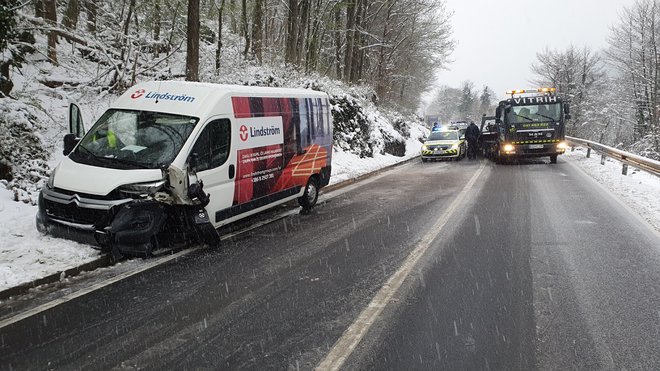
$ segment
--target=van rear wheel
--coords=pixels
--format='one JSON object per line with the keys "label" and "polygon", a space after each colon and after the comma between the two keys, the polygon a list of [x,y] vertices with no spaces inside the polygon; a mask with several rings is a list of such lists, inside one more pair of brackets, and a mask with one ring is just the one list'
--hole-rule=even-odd
{"label": "van rear wheel", "polygon": [[309,178],[309,179],[305,188],[304,194],[297,199],[299,203],[302,208],[308,210],[314,207],[317,202],[318,198],[318,191],[319,189],[317,177],[313,176]]}

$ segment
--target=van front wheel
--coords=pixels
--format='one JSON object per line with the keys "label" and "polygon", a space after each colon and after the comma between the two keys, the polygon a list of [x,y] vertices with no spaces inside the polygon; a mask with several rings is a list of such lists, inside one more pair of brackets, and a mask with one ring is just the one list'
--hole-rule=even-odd
{"label": "van front wheel", "polygon": [[301,207],[308,210],[314,207],[318,199],[318,189],[319,191],[318,181],[316,177],[312,176],[309,179],[305,188],[304,194],[297,199]]}

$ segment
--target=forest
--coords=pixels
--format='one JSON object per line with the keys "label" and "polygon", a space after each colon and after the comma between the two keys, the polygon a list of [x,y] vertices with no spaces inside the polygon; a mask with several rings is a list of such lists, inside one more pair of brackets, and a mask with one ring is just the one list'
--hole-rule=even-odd
{"label": "forest", "polygon": [[[350,84],[361,84],[371,86],[377,99],[414,111],[417,107],[419,94],[432,85],[435,70],[445,65],[453,46],[448,14],[441,0],[249,0],[157,0],[148,2],[135,0],[110,1],[96,0],[34,0],[25,2],[10,0],[0,10],[4,26],[2,44],[4,57],[2,69],[4,95],[9,95],[11,80],[9,69],[20,66],[25,55],[33,51],[35,32],[48,38],[47,59],[54,64],[58,63],[58,52],[69,47],[80,57],[98,63],[97,73],[87,82],[113,90],[122,90],[139,79],[184,78],[193,81],[222,81],[221,75],[231,70],[227,66],[285,66],[303,74],[317,73]],[[186,53],[185,66],[172,66],[177,53]]]}

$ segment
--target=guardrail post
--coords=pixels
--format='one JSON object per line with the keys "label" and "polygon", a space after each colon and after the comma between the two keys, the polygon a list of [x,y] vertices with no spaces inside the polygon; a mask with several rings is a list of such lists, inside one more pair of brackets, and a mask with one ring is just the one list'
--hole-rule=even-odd
{"label": "guardrail post", "polygon": [[575,146],[571,146],[571,152],[574,152],[575,148]]}
{"label": "guardrail post", "polygon": [[623,175],[627,175],[628,169],[628,164],[624,163],[623,163],[622,169],[622,173]]}
{"label": "guardrail post", "polygon": [[591,148],[587,148],[587,152],[586,157],[589,158],[590,158],[591,150]]}
{"label": "guardrail post", "polygon": [[606,157],[606,155],[604,154],[602,154],[601,159],[601,165],[605,165]]}

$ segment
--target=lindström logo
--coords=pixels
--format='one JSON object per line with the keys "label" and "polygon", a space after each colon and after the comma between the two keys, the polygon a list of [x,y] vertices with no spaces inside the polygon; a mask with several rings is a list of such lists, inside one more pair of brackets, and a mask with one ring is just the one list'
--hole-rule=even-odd
{"label": "lindstr\u00f6m logo", "polygon": [[140,89],[136,91],[131,95],[132,100],[133,99],[135,99],[139,98],[144,95],[145,91],[144,89]]}
{"label": "lindstr\u00f6m logo", "polygon": [[239,127],[240,135],[240,139],[245,142],[248,138],[248,129],[245,125],[241,125],[240,129]]}

